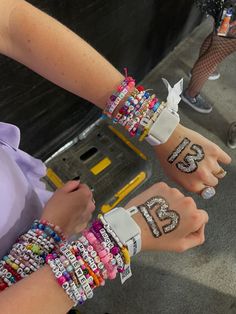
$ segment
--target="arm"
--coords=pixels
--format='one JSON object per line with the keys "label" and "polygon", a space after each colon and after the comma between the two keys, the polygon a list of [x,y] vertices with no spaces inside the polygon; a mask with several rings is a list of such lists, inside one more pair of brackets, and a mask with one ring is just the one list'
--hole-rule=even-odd
{"label": "arm", "polygon": [[107,99],[123,79],[123,75],[121,74],[94,49],[78,36],[56,20],[24,1],[20,0],[1,0],[0,9],[6,15],[0,25],[4,34],[3,42],[0,47],[2,53],[20,62],[49,80],[73,93],[86,99],[103,109]]}
{"label": "arm", "polygon": [[[1,0],[0,7],[0,12],[4,12],[2,21],[0,18],[0,32],[2,39],[0,46],[0,52],[1,52],[17,60],[56,84],[90,101],[102,109],[104,108],[108,98],[123,79],[123,75],[121,74],[95,50],[77,35],[54,19],[22,0]],[[195,132],[183,127],[179,123],[168,142],[155,147],[155,152],[167,174],[183,186],[190,191],[200,193],[205,186],[217,186],[218,180],[214,174],[217,174],[221,168],[219,162],[226,163],[230,163],[231,158],[216,145]],[[191,174],[187,174],[178,170],[175,163],[170,164],[167,160],[169,155],[173,152],[175,148],[186,136],[192,142],[189,146],[197,144],[201,146],[204,152],[204,159],[197,163],[197,167]],[[176,161],[182,161],[187,154],[192,152],[188,147]]]}
{"label": "arm", "polygon": [[[192,247],[202,244],[204,241],[204,227],[208,220],[208,216],[206,212],[202,210],[198,210],[194,201],[190,198],[186,197],[176,189],[171,188],[162,182],[154,185],[128,203],[126,208],[139,205],[156,195],[160,195],[167,200],[171,209],[173,208],[179,214],[180,218],[178,227],[172,232],[165,234],[159,238],[154,238],[147,224],[140,213],[136,213],[133,218],[139,226],[141,230],[142,242],[142,251],[152,250],[153,251],[173,251],[182,252]],[[44,267],[0,293],[0,302],[2,312],[8,314],[16,312],[19,314],[37,313],[64,314],[74,305],[56,281],[48,265]],[[44,219],[52,218],[55,223],[62,222],[60,218],[54,210],[61,202],[65,187],[63,189],[58,191],[58,194],[51,199],[51,202],[47,205],[43,215]],[[67,230],[74,228],[69,227],[67,222]],[[65,220],[63,227],[66,227]],[[63,194],[59,195],[61,190]],[[67,183],[66,189],[69,188]],[[54,214],[50,213],[54,211]]]}

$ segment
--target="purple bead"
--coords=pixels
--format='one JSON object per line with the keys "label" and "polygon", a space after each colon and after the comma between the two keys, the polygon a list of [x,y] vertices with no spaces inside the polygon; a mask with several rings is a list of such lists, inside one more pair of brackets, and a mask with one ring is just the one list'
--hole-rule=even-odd
{"label": "purple bead", "polygon": [[115,246],[111,249],[111,253],[114,255],[117,255],[119,252],[119,248],[116,246]]}
{"label": "purple bead", "polygon": [[100,232],[98,231],[103,227],[101,223],[99,221],[95,221],[93,224],[93,228],[96,232]]}
{"label": "purple bead", "polygon": [[120,266],[118,266],[117,269],[119,273],[123,273],[124,272],[124,268]]}

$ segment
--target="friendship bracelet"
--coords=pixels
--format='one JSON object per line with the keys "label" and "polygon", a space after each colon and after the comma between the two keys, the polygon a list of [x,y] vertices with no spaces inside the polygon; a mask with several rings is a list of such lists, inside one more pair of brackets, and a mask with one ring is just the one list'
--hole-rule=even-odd
{"label": "friendship bracelet", "polygon": [[[140,141],[146,140],[150,145],[158,145],[166,142],[169,138],[179,123],[178,104],[181,98],[179,96],[182,91],[182,79],[172,88],[168,82],[163,79],[163,81],[168,88],[167,102],[160,102],[155,94],[150,95],[150,93],[141,86],[136,88],[134,79],[130,78],[130,82],[125,81],[129,79],[127,77],[117,89],[117,92],[111,95],[104,110],[104,114],[111,118],[113,123],[118,123],[126,129],[131,137],[137,136]],[[112,117],[117,107],[130,90],[127,86],[131,82],[133,90],[113,118]]]}

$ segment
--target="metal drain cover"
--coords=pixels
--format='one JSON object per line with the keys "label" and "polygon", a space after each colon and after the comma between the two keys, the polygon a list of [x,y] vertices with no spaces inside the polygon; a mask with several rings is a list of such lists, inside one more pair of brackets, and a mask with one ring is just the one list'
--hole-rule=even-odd
{"label": "metal drain cover", "polygon": [[86,137],[81,135],[75,138],[60,149],[45,162],[48,169],[46,180],[52,189],[58,188],[64,183],[71,179],[80,178],[81,181],[87,184],[94,189],[94,197],[96,201],[97,208],[99,208],[106,212],[120,203],[122,204],[127,196],[149,178],[150,174],[150,163],[147,157],[116,128],[105,121],[100,120],[92,126],[88,128],[89,132],[85,131],[82,135],[88,133]]}

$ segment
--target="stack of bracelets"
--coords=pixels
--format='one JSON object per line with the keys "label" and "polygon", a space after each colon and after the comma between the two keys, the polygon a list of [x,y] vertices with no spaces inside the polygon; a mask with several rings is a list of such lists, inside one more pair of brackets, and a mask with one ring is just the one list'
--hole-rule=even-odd
{"label": "stack of bracelets", "polygon": [[[84,230],[78,240],[71,242],[66,240],[59,227],[51,224],[45,220],[35,220],[30,230],[19,238],[12,248],[9,254],[0,261],[0,291],[1,291],[34,272],[47,263],[50,267],[55,276],[58,283],[74,303],[74,305],[82,304],[88,299],[93,298],[93,290],[97,287],[104,285],[106,279],[115,279],[118,272],[122,274],[129,269],[130,261],[130,256],[138,253],[141,249],[141,232],[138,226],[131,217],[130,213],[122,208],[115,208],[109,213],[103,216],[99,215],[97,219],[91,224],[90,228]],[[125,240],[129,238],[135,240],[135,244],[130,252],[126,243],[121,238],[126,234]],[[122,223],[124,227],[118,229],[119,237],[116,231],[116,225]]]}
{"label": "stack of bracelets", "polygon": [[113,123],[117,123],[123,126],[129,133],[130,137],[137,137],[140,141],[147,140],[152,145],[158,145],[167,141],[179,122],[179,116],[176,109],[166,102],[160,102],[155,94],[151,94],[148,90],[144,90],[144,86],[139,86],[135,87],[135,81],[132,77],[126,76],[122,83],[117,87],[117,91],[112,94],[108,100],[102,116],[111,118]]}
{"label": "stack of bracelets", "polygon": [[[47,263],[55,276],[57,281],[75,305],[82,304],[88,299],[93,298],[93,291],[96,287],[104,285],[106,279],[114,279],[119,272],[122,284],[131,276],[130,263],[130,257],[138,253],[141,249],[141,231],[139,227],[131,217],[139,210],[134,207],[128,210],[121,208],[116,208],[95,220],[89,228],[83,231],[79,239],[73,242],[68,242],[59,227],[44,220],[35,220],[30,230],[19,238],[12,248],[9,254],[0,261],[0,291],[1,291],[34,272]],[[176,111],[167,103],[160,103],[155,94],[151,94],[141,86],[135,87],[135,82],[133,78],[127,76],[108,100],[104,113],[108,117],[115,123],[119,123],[127,129],[130,135],[138,137],[141,142],[145,138],[151,145],[157,145],[165,142],[169,137],[179,122],[179,117]],[[160,235],[155,233],[156,238]]]}

